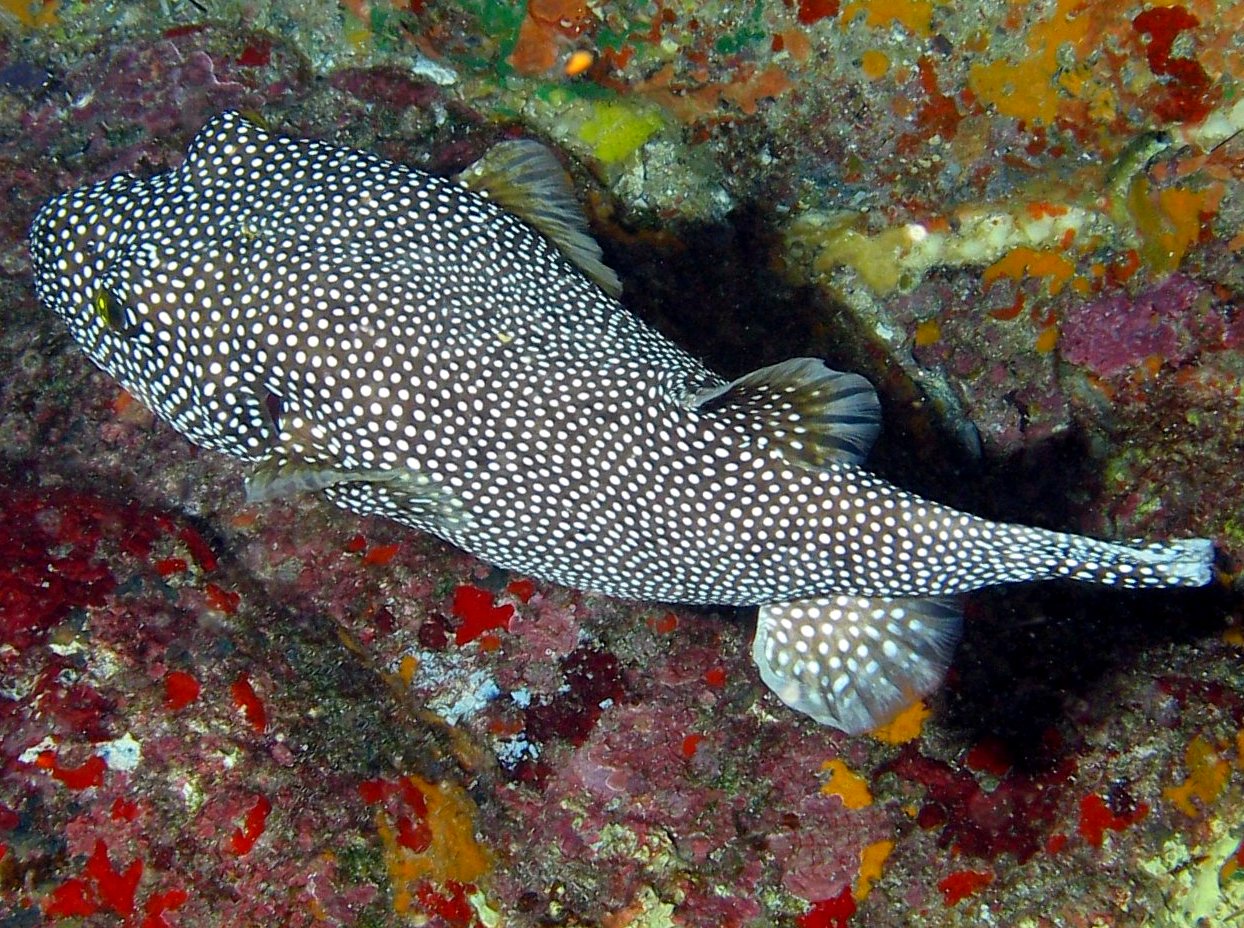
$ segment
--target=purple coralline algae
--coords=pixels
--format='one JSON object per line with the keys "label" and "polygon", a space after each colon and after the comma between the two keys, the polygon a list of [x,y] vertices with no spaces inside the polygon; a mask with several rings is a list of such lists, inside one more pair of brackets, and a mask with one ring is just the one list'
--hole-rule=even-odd
{"label": "purple coralline algae", "polygon": [[1244,321],[1233,307],[1215,306],[1205,288],[1184,276],[1176,274],[1134,296],[1118,293],[1098,300],[1075,304],[1067,310],[1062,327],[1061,356],[1069,362],[1083,366],[1098,376],[1109,377],[1140,367],[1147,361],[1178,367],[1201,352],[1239,347],[1244,336]]}

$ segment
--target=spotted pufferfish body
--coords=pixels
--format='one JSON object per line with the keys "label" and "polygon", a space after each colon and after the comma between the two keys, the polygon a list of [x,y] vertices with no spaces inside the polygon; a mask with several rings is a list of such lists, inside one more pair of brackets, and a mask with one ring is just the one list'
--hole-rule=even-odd
{"label": "spotted pufferfish body", "polygon": [[1061,577],[1129,587],[1204,584],[1210,580],[1214,548],[1208,540],[1121,544],[982,520],[906,493],[860,468],[881,423],[878,401],[867,381],[806,358],[789,361],[727,382],[630,314],[615,298],[617,285],[586,233],[554,159],[533,143],[505,143],[496,157],[457,178],[441,178],[359,151],[277,135],[231,112],[205,125],[176,170],[143,179],[123,175],[60,195],[35,219],[30,238],[38,297],[59,315],[93,360],[192,442],[258,464],[247,490],[252,500],[315,491],[350,511],[381,514],[440,537],[497,565],[574,587],[642,600],[760,606],[754,654],[764,680],[789,706],[852,733],[872,728],[941,682],[962,623],[953,595],[991,584]]}

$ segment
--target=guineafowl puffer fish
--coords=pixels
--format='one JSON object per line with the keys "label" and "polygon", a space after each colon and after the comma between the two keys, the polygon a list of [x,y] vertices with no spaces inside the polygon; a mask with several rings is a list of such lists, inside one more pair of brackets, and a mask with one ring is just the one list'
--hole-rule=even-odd
{"label": "guineafowl puffer fish", "polygon": [[1124,587],[1197,586],[1210,581],[1214,546],[1206,539],[1120,544],[986,520],[911,495],[861,467],[880,426],[880,404],[868,381],[810,358],[789,360],[728,382],[636,318],[617,301],[618,280],[602,262],[556,160],[535,142],[506,142],[457,178],[439,177],[360,151],[279,135],[230,112],[207,123],[175,170],[145,178],[122,175],[57,196],[37,214],[30,238],[37,292],[99,366],[192,442],[257,464],[247,489],[252,500],[313,491],[354,512],[380,514],[440,537],[494,564],[560,584],[636,600],[760,607],[753,653],[764,681],[791,707],[853,734],[876,726],[942,681],[961,629],[955,594],[994,584],[1062,577]]}

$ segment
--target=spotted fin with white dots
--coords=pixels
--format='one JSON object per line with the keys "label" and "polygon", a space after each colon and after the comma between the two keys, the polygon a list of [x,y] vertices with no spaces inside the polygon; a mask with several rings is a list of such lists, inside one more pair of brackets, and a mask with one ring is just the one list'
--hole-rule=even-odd
{"label": "spotted fin with white dots", "polygon": [[466,514],[461,504],[448,491],[434,483],[428,476],[406,468],[382,469],[361,469],[319,464],[312,462],[289,461],[284,463],[262,462],[246,481],[246,502],[251,503],[328,490],[341,490],[352,485],[368,485],[372,495],[385,499],[412,519],[419,519],[441,532],[460,528],[465,524]]}
{"label": "spotted fin with white dots", "polygon": [[907,705],[937,688],[947,672],[962,628],[962,613],[956,601],[948,598],[895,598],[840,595],[761,607],[752,653],[764,681],[789,707],[853,735],[882,726]]}
{"label": "spotted fin with white dots", "polygon": [[551,240],[565,256],[612,298],[621,295],[622,287],[617,274],[602,262],[602,250],[590,234],[587,222],[561,165],[546,147],[532,140],[520,139],[499,143],[457,176],[456,180],[473,191],[492,200],[524,220]]}
{"label": "spotted fin with white dots", "polygon": [[[1160,542],[1135,541],[1129,542],[1106,541],[1067,533],[1048,531],[1021,525],[995,524],[983,528],[979,525],[968,531],[985,532],[995,553],[991,569],[996,582],[1023,582],[1032,580],[1062,578],[1091,583],[1129,588],[1178,586],[1203,586],[1213,580],[1215,568],[1215,547],[1212,539],[1200,538],[1174,539]],[[956,542],[961,536],[961,530],[952,529],[948,539]]]}
{"label": "spotted fin with white dots", "polygon": [[231,183],[237,165],[241,163],[240,152],[248,146],[264,144],[270,137],[270,133],[256,118],[231,110],[217,117],[218,132],[198,134],[187,151],[185,162],[180,170],[182,174],[196,185],[203,188],[226,187]]}
{"label": "spotted fin with white dots", "polygon": [[382,468],[367,468],[342,464],[325,448],[325,436],[301,415],[286,415],[280,399],[268,391],[264,411],[277,438],[277,445],[271,456],[260,462],[244,484],[247,503],[260,502],[358,484],[371,484],[373,493],[379,493],[414,518],[424,518],[444,530],[459,523],[462,507],[449,492],[426,475],[408,467]]}
{"label": "spotted fin with white dots", "polygon": [[356,482],[381,482],[399,479],[401,471],[380,469],[364,471],[332,466],[324,466],[311,462],[290,461],[282,464],[266,462],[260,464],[245,482],[245,496],[248,503],[261,502],[320,491],[343,483]]}
{"label": "spotted fin with white dots", "polygon": [[774,442],[787,460],[815,468],[834,462],[862,465],[881,428],[881,408],[873,386],[860,375],[832,370],[817,358],[796,358],[748,373],[728,384],[700,391],[689,398],[686,405],[701,415],[715,415],[738,420],[739,424]]}
{"label": "spotted fin with white dots", "polygon": [[1139,561],[1152,567],[1165,585],[1173,585],[1198,587],[1210,583],[1214,576],[1214,564],[1216,556],[1214,540],[1206,538],[1190,538],[1164,542],[1136,543],[1133,548]]}

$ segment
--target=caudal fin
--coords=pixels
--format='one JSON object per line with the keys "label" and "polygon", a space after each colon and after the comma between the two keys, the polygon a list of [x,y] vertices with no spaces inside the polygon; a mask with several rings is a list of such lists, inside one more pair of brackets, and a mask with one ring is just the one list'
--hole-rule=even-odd
{"label": "caudal fin", "polygon": [[1119,543],[1098,541],[1076,536],[1063,536],[1066,541],[1061,561],[1056,570],[1057,575],[1088,582],[1125,587],[1202,586],[1212,581],[1215,552],[1213,540],[1197,538],[1160,542]]}

